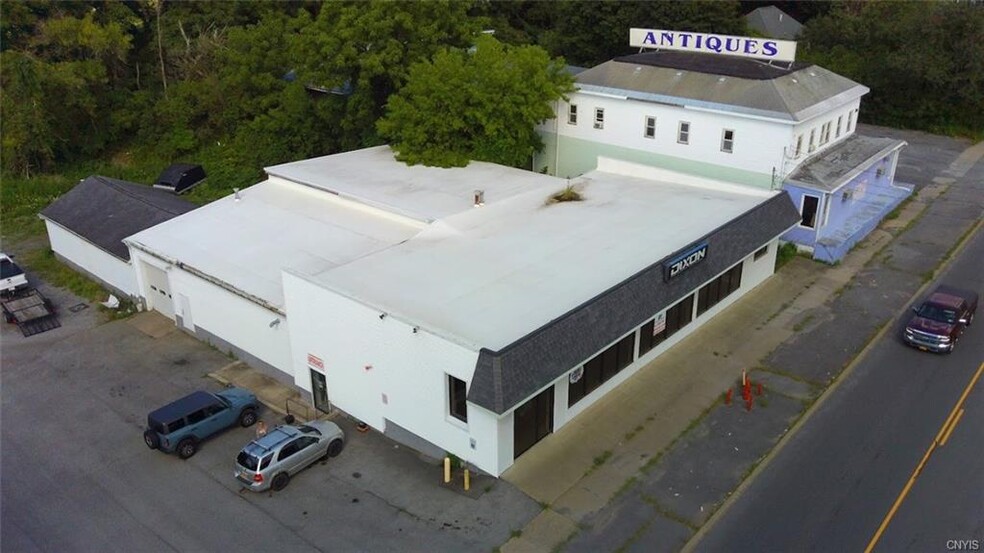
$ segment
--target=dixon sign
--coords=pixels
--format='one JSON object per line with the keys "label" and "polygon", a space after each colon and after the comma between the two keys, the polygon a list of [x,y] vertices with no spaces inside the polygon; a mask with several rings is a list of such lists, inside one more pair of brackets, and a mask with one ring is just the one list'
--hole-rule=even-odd
{"label": "dixon sign", "polygon": [[630,46],[634,47],[707,53],[790,62],[795,60],[797,42],[725,35],[631,28],[629,38]]}
{"label": "dixon sign", "polygon": [[670,260],[664,266],[664,277],[667,282],[701,261],[706,257],[708,247],[707,243],[703,243]]}

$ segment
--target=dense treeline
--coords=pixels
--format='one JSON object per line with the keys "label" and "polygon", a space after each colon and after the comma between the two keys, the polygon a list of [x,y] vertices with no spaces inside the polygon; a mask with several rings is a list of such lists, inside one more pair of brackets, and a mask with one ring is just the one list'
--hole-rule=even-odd
{"label": "dense treeline", "polygon": [[[498,110],[493,98],[473,85],[482,69],[462,56],[486,30],[494,29],[498,45],[487,46],[497,82],[515,101],[535,103],[566,89],[562,78],[555,75],[559,57],[573,65],[592,65],[628,52],[628,27],[639,26],[735,34],[746,33],[741,14],[748,2],[602,1],[578,2],[433,0],[409,2],[331,2],[287,1],[189,2],[166,0],[4,2],[0,7],[0,123],[2,127],[2,168],[5,174],[33,175],[91,158],[109,159],[124,150],[155,158],[205,161],[213,183],[247,185],[266,165],[391,141],[411,144],[426,123],[408,102],[429,96],[428,88],[457,81],[456,95],[447,90],[446,107],[480,103],[486,110]],[[853,0],[802,11],[809,17],[801,44],[801,56],[867,85],[873,90],[863,103],[862,116],[867,122],[980,135],[984,126],[984,7],[978,2],[858,2]],[[520,165],[534,138],[523,132],[484,140],[473,132],[461,134],[473,142],[450,157],[475,156]],[[513,109],[508,119],[494,120],[477,111],[440,131],[449,137],[479,120],[487,130],[542,117],[542,109]],[[552,76],[546,81],[530,80],[532,67],[543,67]],[[519,93],[524,82],[536,85],[540,97]],[[400,94],[414,75],[421,81]],[[464,94],[480,94],[470,104]]]}

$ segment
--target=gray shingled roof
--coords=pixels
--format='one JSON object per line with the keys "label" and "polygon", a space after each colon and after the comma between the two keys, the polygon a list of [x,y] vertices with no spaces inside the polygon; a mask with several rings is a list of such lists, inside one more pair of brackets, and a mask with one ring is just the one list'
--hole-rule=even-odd
{"label": "gray shingled roof", "polygon": [[890,138],[872,137],[855,134],[822,152],[816,157],[807,161],[789,176],[786,181],[809,188],[830,192],[849,182],[853,177],[893,151],[905,146],[906,142]]}
{"label": "gray shingled roof", "polygon": [[[803,121],[863,96],[869,88],[816,65],[792,65],[792,70],[784,70],[759,61],[705,54],[683,54],[676,52],[648,52],[608,61],[576,75],[576,86],[586,92],[594,92],[665,104],[708,108],[729,112],[768,117],[792,121]],[[761,69],[760,74],[742,76],[750,66],[756,63]]]}
{"label": "gray shingled roof", "polygon": [[121,240],[126,237],[193,210],[196,205],[177,197],[172,193],[145,185],[99,176],[89,176],[40,212],[40,216],[65,228],[125,262],[129,260],[129,250]]}
{"label": "gray shingled roof", "polygon": [[468,393],[468,401],[499,414],[505,413],[623,335],[644,323],[659,312],[790,228],[801,219],[787,194],[781,193],[711,233],[705,238],[708,244],[708,255],[705,260],[669,283],[664,282],[662,263],[677,254],[671,254],[618,285],[499,351],[481,350]]}
{"label": "gray shingled roof", "polygon": [[746,25],[768,37],[779,39],[791,40],[795,39],[802,29],[803,25],[798,21],[773,5],[756,8],[745,16]]}

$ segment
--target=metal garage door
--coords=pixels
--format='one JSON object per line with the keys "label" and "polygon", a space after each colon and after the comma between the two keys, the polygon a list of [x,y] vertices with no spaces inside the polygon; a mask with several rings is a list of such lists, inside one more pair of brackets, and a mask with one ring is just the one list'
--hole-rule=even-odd
{"label": "metal garage door", "polygon": [[174,320],[174,307],[169,284],[168,276],[166,272],[156,267],[142,263],[144,278],[147,287],[144,291],[145,297],[148,303],[148,309],[153,309]]}

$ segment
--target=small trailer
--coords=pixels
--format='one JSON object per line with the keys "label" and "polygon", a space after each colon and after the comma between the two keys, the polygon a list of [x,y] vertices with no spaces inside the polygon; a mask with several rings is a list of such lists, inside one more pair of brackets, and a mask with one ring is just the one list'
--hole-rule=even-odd
{"label": "small trailer", "polygon": [[13,295],[3,297],[1,301],[5,322],[16,324],[25,337],[44,332],[61,326],[57,318],[50,300],[46,299],[37,289],[27,289]]}

